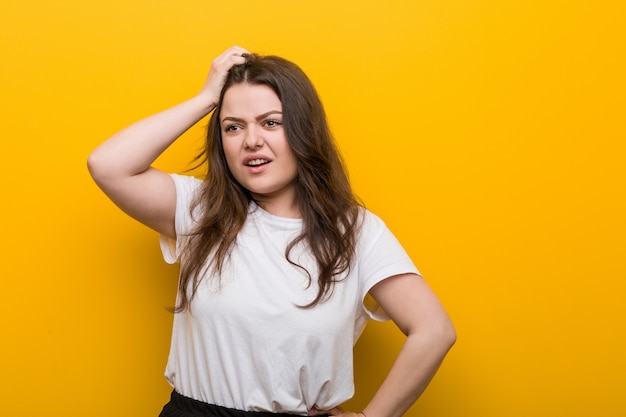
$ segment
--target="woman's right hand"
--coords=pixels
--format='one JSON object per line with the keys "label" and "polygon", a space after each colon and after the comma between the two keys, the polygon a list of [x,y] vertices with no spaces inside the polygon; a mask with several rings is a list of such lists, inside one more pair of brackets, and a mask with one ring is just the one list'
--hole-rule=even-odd
{"label": "woman's right hand", "polygon": [[233,46],[214,59],[208,76],[204,86],[197,96],[173,107],[139,121],[115,134],[92,152],[89,157],[88,164],[91,175],[107,196],[127,214],[160,233],[171,238],[176,238],[174,223],[176,203],[176,192],[174,184],[170,176],[159,170],[151,167],[152,163],[179,137],[188,129],[208,114],[217,104],[229,70],[233,65],[244,64],[247,50],[241,47]]}
{"label": "woman's right hand", "polygon": [[219,100],[222,89],[229,71],[234,65],[240,65],[246,62],[245,55],[251,53],[244,48],[237,46],[232,46],[215,58],[213,59],[210,71],[203,87],[198,95],[204,98],[208,106],[212,108],[216,106]]}

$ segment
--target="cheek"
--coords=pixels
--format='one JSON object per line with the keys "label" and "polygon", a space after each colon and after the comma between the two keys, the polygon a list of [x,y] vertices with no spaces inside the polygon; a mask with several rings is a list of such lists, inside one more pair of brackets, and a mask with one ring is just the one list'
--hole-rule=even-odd
{"label": "cheek", "polygon": [[289,163],[295,167],[297,167],[297,159],[293,150],[285,134],[283,134],[277,142],[280,147],[280,153],[289,160]]}
{"label": "cheek", "polygon": [[289,149],[291,170],[291,174],[295,177],[294,178],[297,176],[298,166],[298,162],[295,155],[291,149]]}
{"label": "cheek", "polygon": [[297,159],[295,153],[288,142],[285,140],[284,144],[283,153],[288,156],[289,159],[294,166],[297,166]]}
{"label": "cheek", "polygon": [[238,155],[235,151],[232,146],[225,145],[227,146],[222,146],[222,148],[228,169],[233,176],[237,176],[238,159]]}
{"label": "cheek", "polygon": [[222,149],[226,159],[229,165],[235,160],[236,156],[236,152],[235,148],[231,142],[222,142]]}

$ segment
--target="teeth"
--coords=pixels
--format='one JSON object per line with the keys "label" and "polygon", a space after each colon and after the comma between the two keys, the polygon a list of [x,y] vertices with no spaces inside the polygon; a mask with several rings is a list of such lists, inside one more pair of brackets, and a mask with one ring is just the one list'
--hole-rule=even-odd
{"label": "teeth", "polygon": [[251,166],[258,166],[269,162],[268,160],[262,159],[256,159],[248,161],[246,165]]}

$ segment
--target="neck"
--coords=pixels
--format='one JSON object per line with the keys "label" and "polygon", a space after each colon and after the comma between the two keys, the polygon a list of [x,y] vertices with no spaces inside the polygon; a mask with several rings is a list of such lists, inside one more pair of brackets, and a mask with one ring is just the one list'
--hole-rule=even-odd
{"label": "neck", "polygon": [[283,202],[275,200],[270,199],[266,199],[262,197],[257,196],[253,196],[254,199],[257,205],[259,205],[262,209],[271,214],[278,217],[291,218],[301,218],[301,212],[298,205],[295,201],[287,202]]}

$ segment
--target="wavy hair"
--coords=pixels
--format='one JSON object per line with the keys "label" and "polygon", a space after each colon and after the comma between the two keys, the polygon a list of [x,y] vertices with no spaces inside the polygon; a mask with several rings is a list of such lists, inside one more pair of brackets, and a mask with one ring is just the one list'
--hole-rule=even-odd
{"label": "wavy hair", "polygon": [[[291,62],[277,56],[260,56],[253,54],[246,56],[246,63],[232,67],[225,82],[219,101],[210,118],[205,147],[199,158],[201,164],[208,164],[207,175],[191,207],[192,216],[196,213],[197,228],[189,235],[188,244],[183,248],[185,260],[182,264],[179,285],[180,299],[175,311],[179,312],[187,309],[209,267],[218,279],[222,271],[222,266],[236,242],[237,235],[245,223],[252,197],[249,191],[239,184],[229,170],[222,146],[220,111],[225,92],[233,85],[244,83],[269,86],[277,95],[283,106],[283,125],[287,140],[297,160],[297,173],[295,181],[296,197],[303,220],[303,231],[287,245],[285,255],[287,261],[305,271],[311,284],[313,279],[317,279],[319,288],[316,299],[301,308],[310,308],[330,296],[334,285],[351,266],[354,257],[359,223],[359,202],[351,190],[344,164],[330,132],[323,107],[315,88],[302,70]],[[312,256],[316,260],[318,276],[313,278],[310,272],[290,258],[291,250],[300,243],[305,243]]]}

